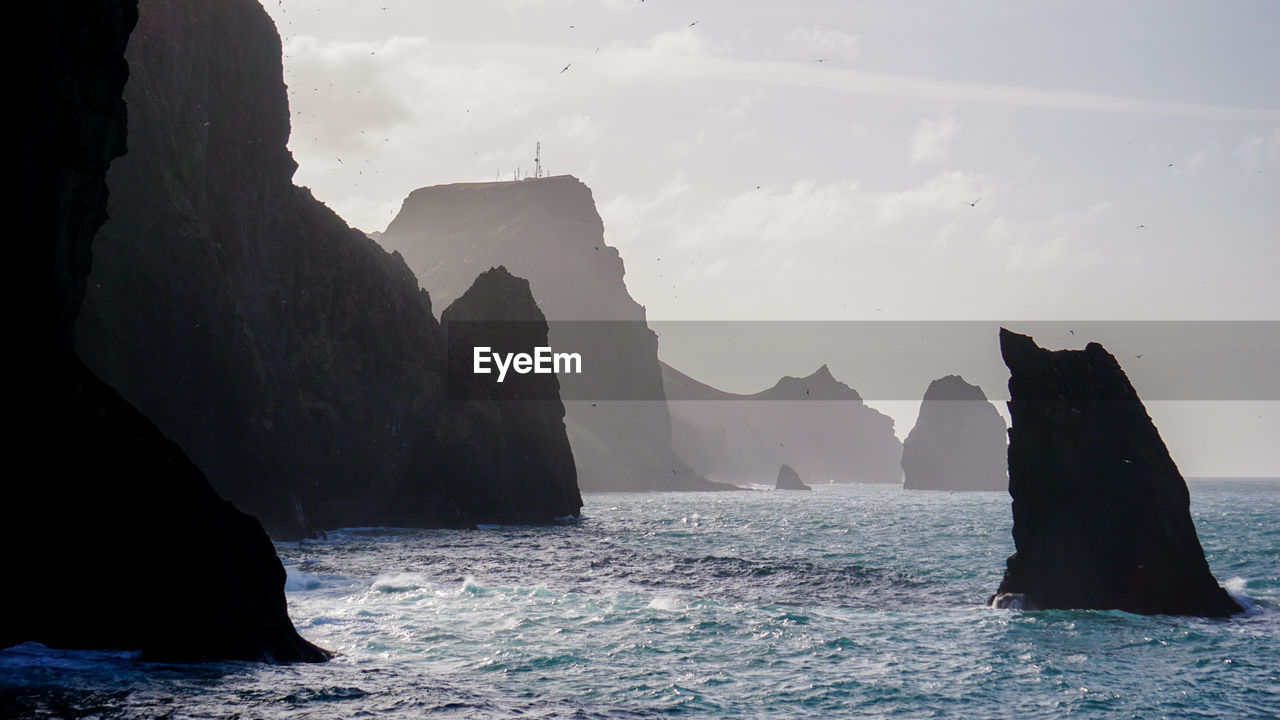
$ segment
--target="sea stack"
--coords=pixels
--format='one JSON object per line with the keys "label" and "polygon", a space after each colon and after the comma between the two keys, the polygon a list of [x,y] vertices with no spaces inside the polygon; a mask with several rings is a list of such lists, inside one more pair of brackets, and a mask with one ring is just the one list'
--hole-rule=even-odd
{"label": "sea stack", "polygon": [[579,486],[586,491],[700,490],[733,489],[730,485],[709,482],[687,466],[673,451],[671,425],[658,358],[658,337],[647,325],[645,309],[629,295],[623,262],[617,249],[608,245],[590,188],[572,176],[555,176],[510,182],[464,183],[421,188],[410,193],[394,220],[376,238],[381,246],[400,255],[441,308],[463,293],[479,273],[499,264],[529,281],[533,296],[549,323],[549,342],[554,349],[581,353],[586,369],[581,375],[561,377],[568,433],[577,465]]}
{"label": "sea stack", "polygon": [[0,595],[0,648],[32,640],[50,647],[139,650],[144,660],[187,662],[213,660],[324,661],[328,654],[299,637],[287,614],[284,569],[260,523],[217,496],[200,470],[141,413],[87,368],[71,349],[72,325],[80,309],[96,234],[107,214],[107,168],[133,138],[121,96],[129,71],[123,55],[138,16],[136,0],[54,0],[26,30],[44,43],[21,74],[33,79],[31,96],[15,99],[18,121],[32,124],[18,131],[21,219],[32,226],[15,247],[16,294],[24,303],[10,332],[15,386],[9,401],[11,454],[16,466],[7,476],[0,502],[0,540],[7,549],[5,589]]}
{"label": "sea stack", "polygon": [[951,375],[932,381],[924,395],[917,421],[904,443],[901,463],[905,489],[964,491],[1004,491],[1008,488],[1006,427],[1003,419],[979,387],[968,383],[960,376]]}
{"label": "sea stack", "polygon": [[484,445],[482,452],[466,454],[462,457],[486,457],[497,472],[486,472],[484,467],[455,469],[475,478],[468,492],[460,492],[456,501],[463,504],[468,515],[483,520],[537,522],[578,514],[582,505],[573,457],[564,425],[565,410],[559,396],[559,383],[555,374],[509,372],[500,380],[496,372],[478,375],[473,372],[474,348],[486,347],[503,357],[548,346],[546,321],[533,298],[527,281],[513,276],[502,266],[481,273],[469,290],[451,304],[441,315],[449,350],[448,396],[451,409],[475,412],[492,412],[489,408],[496,406],[501,433],[472,438]]}
{"label": "sea stack", "polygon": [[1242,610],[1211,574],[1190,515],[1188,488],[1137,394],[1116,359],[1096,342],[1081,350],[1048,351],[1037,346],[1031,337],[1000,329],[1001,353],[1010,371],[1009,489],[1012,499],[1016,553],[1008,559],[1006,573],[992,601],[996,606],[1032,609],[1114,609],[1137,613],[1226,617]]}
{"label": "sea stack", "polygon": [[812,488],[805,484],[801,479],[796,471],[789,465],[783,464],[779,469],[775,487],[775,490],[811,490]]}

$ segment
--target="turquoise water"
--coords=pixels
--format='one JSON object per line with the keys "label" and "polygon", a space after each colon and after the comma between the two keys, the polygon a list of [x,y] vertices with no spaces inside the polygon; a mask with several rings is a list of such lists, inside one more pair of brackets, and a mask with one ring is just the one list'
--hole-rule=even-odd
{"label": "turquoise water", "polygon": [[1273,718],[1280,716],[1280,482],[1194,482],[1191,487],[1196,524],[1215,575],[1252,606],[1250,614],[1225,621],[1137,616],[1116,612],[1018,612],[984,608],[1011,551],[1009,497],[1002,493],[927,493],[876,486],[824,486],[811,493],[760,492],[587,495],[583,521],[558,527],[455,531],[345,530],[322,541],[278,545],[289,570],[290,611],[304,636],[341,654],[328,665],[275,667],[236,663],[193,667],[141,665],[124,653],[54,652],[29,644],[0,653],[0,712],[41,717],[303,718],[418,717],[637,718],[672,715],[694,718],[966,717]]}

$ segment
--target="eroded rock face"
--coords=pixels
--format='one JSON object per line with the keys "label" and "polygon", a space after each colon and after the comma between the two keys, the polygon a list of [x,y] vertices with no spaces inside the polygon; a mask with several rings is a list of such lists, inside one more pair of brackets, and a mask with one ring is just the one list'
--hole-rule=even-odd
{"label": "eroded rock face", "polygon": [[1017,553],[1010,557],[994,603],[1041,609],[1115,609],[1144,614],[1177,614],[1224,618],[1242,609],[1218,584],[1210,572],[1190,515],[1188,489],[1138,396],[1116,359],[1096,342],[1079,351],[1048,351],[1037,346],[1032,338],[1001,329],[1001,352],[1011,374],[1009,383],[1011,424],[1008,461]]}
{"label": "eroded rock face", "polygon": [[656,335],[647,327],[645,311],[628,293],[620,253],[604,241],[604,228],[589,188],[573,176],[561,176],[516,182],[467,183],[421,188],[410,194],[394,221],[377,238],[383,247],[401,254],[421,282],[442,305],[461,295],[479,273],[497,264],[528,280],[534,297],[550,324],[550,344],[558,350],[580,352],[592,368],[581,377],[562,379],[567,390],[572,385],[572,399],[566,400],[566,424],[578,468],[579,484],[585,490],[665,490],[726,489],[730,486],[708,482],[678,458],[672,448],[671,420],[664,398]]}
{"label": "eroded rock face", "polygon": [[742,395],[725,392],[692,378],[663,363],[663,376],[672,416],[681,430],[675,437],[676,451],[700,472],[715,480],[768,483],[779,464],[789,464],[814,482],[901,483],[902,444],[895,436],[893,419],[866,405],[856,390],[835,378],[825,364],[806,377],[782,377],[774,386],[754,394]]}
{"label": "eroded rock face", "polygon": [[446,403],[446,345],[427,296],[399,255],[390,255],[292,182],[295,164],[287,148],[290,118],[277,31],[257,0],[142,1],[138,29],[127,53],[134,72],[126,90],[132,122],[130,153],[111,169],[111,217],[102,230],[76,341],[88,364],[175,439],[223,496],[260,518],[274,538],[290,538],[345,525],[467,526],[480,522],[519,522],[552,518],[499,513],[473,503],[477,487],[509,481],[485,448],[505,433],[499,411],[481,392],[471,398],[483,408]]}
{"label": "eroded rock face", "polygon": [[904,442],[901,465],[904,473],[904,488],[961,491],[1004,491],[1008,487],[1006,466],[1007,456],[1006,427],[1003,419],[978,386],[967,383],[959,376],[951,375],[933,381],[925,392],[917,422]]}
{"label": "eroded rock face", "polygon": [[25,186],[34,227],[28,243],[35,251],[29,274],[39,286],[27,295],[33,302],[31,328],[22,332],[22,382],[9,407],[20,420],[13,434],[17,473],[6,482],[0,513],[0,539],[9,550],[7,572],[14,589],[0,596],[0,647],[33,640],[52,647],[142,650],[143,659],[162,661],[242,660],[323,661],[328,654],[299,637],[288,617],[284,592],[285,572],[259,522],[218,497],[200,471],[155,426],[86,368],[69,348],[71,324],[80,308],[94,236],[106,215],[106,167],[125,149],[126,115],[121,93],[128,74],[123,54],[138,13],[135,0],[80,0],[50,2],[29,29],[46,43],[33,69],[36,93],[19,104],[35,121],[24,139]]}
{"label": "eroded rock face", "polygon": [[784,464],[779,469],[775,487],[776,490],[812,490],[809,486],[804,483],[794,469],[789,466]]}
{"label": "eroded rock face", "polygon": [[[582,503],[576,480],[576,470],[564,423],[565,408],[559,397],[559,383],[555,374],[522,374],[511,370],[499,381],[499,374],[476,375],[473,371],[473,348],[484,347],[502,355],[528,353],[539,347],[548,347],[546,321],[533,298],[526,280],[514,277],[502,266],[481,273],[470,289],[452,303],[440,316],[450,344],[449,403],[467,405],[474,409],[495,407],[502,433],[487,439],[486,456],[492,456],[497,472],[480,478],[474,495],[460,500],[471,515],[499,518],[523,517],[533,522],[579,514]],[[485,403],[467,402],[478,392]]]}

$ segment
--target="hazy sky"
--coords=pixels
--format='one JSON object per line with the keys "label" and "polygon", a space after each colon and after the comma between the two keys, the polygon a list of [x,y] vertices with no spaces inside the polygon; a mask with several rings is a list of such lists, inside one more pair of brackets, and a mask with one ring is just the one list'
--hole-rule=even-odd
{"label": "hazy sky", "polygon": [[[631,292],[654,319],[1280,319],[1280,2],[1204,1],[751,2],[744,0],[266,0],[284,39],[299,182],[362,230],[381,230],[416,187],[529,173],[538,140],[549,172],[574,174],[593,188],[609,242],[621,249]],[[1265,403],[1262,420],[1275,421],[1276,403]],[[1276,450],[1258,467],[1280,464]]]}

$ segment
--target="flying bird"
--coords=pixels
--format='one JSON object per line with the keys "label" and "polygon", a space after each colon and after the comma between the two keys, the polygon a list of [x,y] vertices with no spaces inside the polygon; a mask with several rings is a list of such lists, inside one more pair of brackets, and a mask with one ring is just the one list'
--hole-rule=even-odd
{"label": "flying bird", "polygon": [[568,63],[561,71],[561,74],[565,73],[571,67],[572,63]]}
{"label": "flying bird", "polygon": [[1148,227],[1143,224],[1139,224],[1133,229],[1137,230],[1144,229]]}
{"label": "flying bird", "polygon": [[966,202],[965,204],[969,205],[971,207],[975,207],[982,198],[981,196],[978,198],[971,202]]}
{"label": "flying bird", "polygon": [[691,22],[688,27],[693,27],[697,25],[698,23],[698,21],[696,20],[692,22]]}

